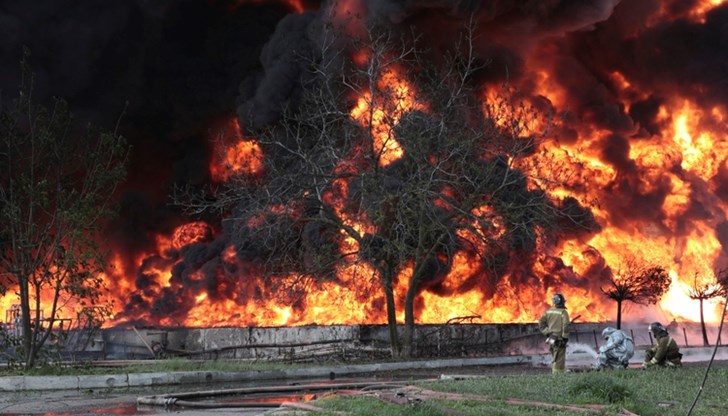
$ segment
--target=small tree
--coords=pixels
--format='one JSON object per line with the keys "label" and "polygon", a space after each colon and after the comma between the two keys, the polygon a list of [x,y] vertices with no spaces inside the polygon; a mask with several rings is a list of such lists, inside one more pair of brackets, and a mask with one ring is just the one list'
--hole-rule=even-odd
{"label": "small tree", "polygon": [[28,51],[21,63],[23,76],[18,97],[13,103],[0,102],[0,233],[0,294],[14,292],[19,299],[22,334],[22,357],[27,368],[34,366],[44,345],[56,327],[58,314],[65,308],[71,316],[87,305],[96,303],[101,293],[102,282],[99,273],[102,269],[104,256],[96,240],[101,223],[111,214],[110,203],[115,187],[125,175],[124,164],[128,150],[123,138],[112,132],[97,132],[89,127],[84,134],[77,134],[67,104],[58,98],[50,109],[33,103],[33,76],[27,65]]}
{"label": "small tree", "polygon": [[687,290],[687,294],[691,299],[699,301],[700,315],[700,320],[704,346],[709,346],[710,344],[707,335],[704,316],[704,301],[724,295],[725,291],[723,287],[720,283],[720,276],[725,275],[723,271],[715,272],[711,280],[702,279],[696,272],[693,282]]}
{"label": "small tree", "polygon": [[656,304],[669,287],[671,279],[666,270],[659,266],[649,266],[635,260],[631,260],[617,273],[610,276],[608,282],[610,286],[601,288],[602,292],[609,298],[617,302],[617,328],[621,329],[622,309],[622,305],[624,301],[629,301],[639,305]]}

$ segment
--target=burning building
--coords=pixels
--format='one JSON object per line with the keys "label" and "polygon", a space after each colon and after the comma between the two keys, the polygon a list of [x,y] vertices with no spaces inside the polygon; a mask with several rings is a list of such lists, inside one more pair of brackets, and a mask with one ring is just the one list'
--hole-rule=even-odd
{"label": "burning building", "polygon": [[[720,0],[621,1],[617,0],[385,1],[217,1],[195,2],[116,2],[104,7],[80,4],[70,8],[49,1],[2,7],[0,18],[11,32],[0,48],[5,62],[16,62],[21,43],[30,46],[39,76],[38,90],[67,98],[79,116],[109,124],[129,101],[121,130],[134,146],[129,178],[119,193],[120,218],[109,223],[106,243],[112,252],[105,279],[115,316],[106,326],[144,325],[197,327],[380,324],[387,322],[384,296],[369,268],[337,270],[335,278],[297,287],[293,297],[282,292],[280,283],[301,278],[297,273],[280,274],[277,280],[266,279],[254,256],[245,251],[219,212],[190,216],[168,202],[175,186],[219,186],[239,175],[264,175],[265,159],[276,156],[246,133],[249,124],[275,123],[298,97],[307,67],[297,57],[315,46],[314,28],[324,22],[344,22],[344,17],[397,30],[413,29],[435,55],[453,44],[465,21],[474,21],[473,54],[485,64],[472,80],[483,92],[482,99],[505,83],[544,113],[557,116],[529,163],[542,179],[568,172],[546,195],[554,201],[571,200],[595,222],[586,231],[531,245],[517,269],[499,269],[496,291],[488,287],[485,273],[455,252],[441,279],[450,290],[425,289],[417,293],[417,324],[442,323],[464,318],[483,323],[534,322],[553,292],[565,293],[571,313],[582,321],[601,322],[615,318],[615,304],[600,291],[628,258],[643,259],[668,269],[673,283],[658,304],[640,310],[638,319],[698,321],[700,310],[686,293],[696,275],[708,278],[726,266],[728,192],[725,187],[728,85],[725,80],[728,4]],[[707,321],[718,322],[721,308],[710,302],[706,307]],[[394,286],[395,302],[404,302],[406,287]],[[350,118],[357,120],[360,100],[351,99]],[[7,310],[15,301],[11,292],[0,301]],[[16,80],[4,70],[3,91]]]}

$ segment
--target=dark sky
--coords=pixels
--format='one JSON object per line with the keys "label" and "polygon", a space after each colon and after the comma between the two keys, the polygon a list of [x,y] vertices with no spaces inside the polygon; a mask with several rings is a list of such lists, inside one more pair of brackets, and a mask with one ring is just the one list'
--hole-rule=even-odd
{"label": "dark sky", "polygon": [[169,194],[173,184],[198,184],[207,180],[207,162],[212,131],[221,120],[234,117],[239,84],[252,73],[259,70],[261,49],[273,32],[278,21],[293,10],[286,2],[248,2],[201,0],[112,0],[106,1],[0,0],[0,60],[3,66],[0,76],[0,87],[5,101],[17,95],[23,45],[31,51],[30,63],[36,79],[34,94],[38,103],[49,103],[54,95],[68,101],[77,119],[111,130],[122,113],[120,130],[133,146],[127,179],[120,191],[121,218],[113,228],[120,243],[126,245],[144,245],[151,232],[167,233],[182,220],[169,204]]}

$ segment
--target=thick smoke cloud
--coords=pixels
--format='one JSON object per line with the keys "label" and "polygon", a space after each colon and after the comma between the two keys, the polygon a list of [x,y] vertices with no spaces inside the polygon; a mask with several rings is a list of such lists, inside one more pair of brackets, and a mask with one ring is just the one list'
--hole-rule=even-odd
{"label": "thick smoke cloud", "polygon": [[60,2],[52,0],[26,1],[2,0],[0,4],[0,58],[5,66],[0,73],[0,90],[4,99],[9,101],[17,92],[23,46],[29,48],[31,68],[35,75],[35,101],[48,104],[54,95],[68,101],[77,119],[111,129],[119,122],[120,130],[133,147],[126,180],[119,195],[122,216],[111,226],[109,235],[115,248],[129,255],[154,248],[153,234],[168,234],[185,219],[168,203],[173,184],[201,184],[208,181],[209,140],[219,122],[234,117],[234,104],[240,82],[260,67],[260,53],[279,20],[292,11],[285,2],[251,3],[228,1],[155,0],[149,1]]}
{"label": "thick smoke cloud", "polygon": [[[504,77],[521,74],[524,56],[535,41],[545,37],[564,36],[570,32],[588,29],[608,18],[620,0],[558,1],[507,1],[485,2],[474,0],[444,0],[408,1],[376,0],[360,2],[356,15],[364,16],[358,24],[383,24],[394,28],[414,26],[426,37],[428,47],[445,50],[451,48],[456,31],[461,30],[463,19],[473,16],[485,34],[476,46],[482,59],[494,63],[496,74],[480,74],[485,80],[502,81]],[[261,56],[262,68],[241,83],[238,101],[238,114],[242,123],[268,123],[276,120],[280,114],[280,105],[295,104],[301,76],[305,75],[306,64],[300,57],[310,55],[316,40],[316,26],[325,18],[331,18],[328,13],[319,12],[287,16],[281,21],[272,37],[266,45]],[[346,22],[352,16],[345,15],[332,17]],[[437,26],[437,31],[427,30]],[[439,41],[447,44],[438,46]],[[454,36],[446,36],[449,31]]]}
{"label": "thick smoke cloud", "polygon": [[[177,226],[189,220],[168,203],[173,184],[201,185],[209,182],[210,138],[221,123],[237,116],[242,123],[268,124],[279,119],[281,105],[296,105],[305,64],[298,58],[311,52],[323,14],[318,1],[303,1],[305,12],[298,15],[286,1],[184,0],[77,2],[0,0],[0,57],[5,66],[0,73],[0,90],[5,101],[16,92],[23,46],[30,50],[37,100],[48,104],[54,95],[68,100],[77,118],[111,129],[120,120],[120,130],[134,146],[127,179],[118,196],[122,216],[111,225],[108,234],[113,248],[127,254],[126,263],[133,266],[137,254],[153,250],[155,234],[167,235]],[[564,126],[555,132],[562,144],[576,144],[584,135],[576,128],[588,126],[605,132],[589,144],[615,172],[614,180],[601,191],[611,197],[600,202],[617,228],[636,220],[658,223],[664,220],[660,209],[673,186],[668,176],[651,177],[648,188],[629,151],[634,144],[647,142],[665,128],[658,110],[675,95],[698,97],[701,105],[725,107],[728,100],[728,24],[728,3],[715,8],[701,21],[684,17],[697,2],[681,0],[421,0],[348,1],[368,22],[421,31],[434,56],[449,48],[464,19],[472,15],[480,33],[474,46],[481,61],[489,63],[475,78],[483,84],[498,85],[506,80],[516,86],[545,112],[565,107]],[[133,297],[127,308],[153,308],[162,316],[171,308],[183,309],[181,290],[207,287],[212,296],[229,297],[229,293],[216,293],[221,271],[230,266],[219,260],[227,237],[224,229],[220,236],[171,254],[167,259],[149,257],[146,264],[183,260],[173,271],[174,289],[165,289],[152,306],[140,296]],[[711,208],[713,198],[728,202],[728,170],[723,163],[709,182],[683,172],[679,155],[665,154],[662,168],[686,181],[694,198],[672,232],[687,235],[691,222],[717,216],[717,237],[724,247],[728,239],[727,222]],[[533,67],[548,72],[568,96],[559,104],[539,95]],[[597,282],[609,273],[604,257],[596,251],[585,253],[594,263],[584,277]],[[616,72],[647,93],[641,97],[625,97],[614,81]],[[548,270],[565,282],[574,278],[573,272],[555,257]],[[563,202],[597,231],[599,224],[575,200]],[[136,288],[150,294],[160,289],[148,285],[150,278],[139,273]],[[261,256],[260,247],[239,248],[253,258]],[[520,280],[526,283],[534,277],[524,270]]]}
{"label": "thick smoke cloud", "polygon": [[299,15],[292,14],[285,17],[280,21],[275,32],[263,49],[260,58],[262,69],[245,79],[240,86],[238,115],[244,126],[264,124],[276,121],[280,116],[283,107],[295,106],[301,78],[305,76],[308,63],[301,57],[309,57],[314,47],[315,36],[313,29],[320,18],[319,14],[310,12]]}
{"label": "thick smoke cloud", "polygon": [[[644,91],[651,92],[647,99],[637,101],[626,114],[624,108],[614,114],[604,113],[595,120],[615,132],[625,131],[618,126],[629,127],[620,120],[629,120],[640,130],[628,140],[647,140],[666,127],[658,121],[658,107],[675,96],[696,97],[698,105],[725,107],[728,100],[728,85],[725,81],[725,70],[728,66],[728,55],[718,52],[725,48],[727,38],[728,5],[717,7],[706,15],[704,22],[682,17],[671,17],[690,9],[693,2],[623,2],[615,10],[614,16],[586,36],[571,35],[569,39],[570,51],[586,73],[592,74],[595,80],[590,85],[600,82],[605,91],[615,91],[610,75],[617,72]],[[659,208],[672,188],[667,177],[656,179],[649,191],[640,191],[638,172],[634,172],[627,159],[605,158],[617,168],[622,178],[633,177],[629,182],[614,183],[616,192],[626,197],[621,207],[609,206],[614,218],[635,219],[650,217],[659,220]],[[705,204],[709,206],[703,179],[681,175],[691,184],[695,199],[674,231],[683,234],[692,229],[684,224],[707,218]],[[666,153],[664,160],[665,172],[680,172],[680,160]],[[631,97],[604,96],[604,100],[592,100],[602,106],[619,106],[619,99]],[[614,155],[614,144],[604,142],[603,147],[607,155]],[[661,22],[647,28],[644,22],[657,21]]]}
{"label": "thick smoke cloud", "polygon": [[728,98],[728,83],[726,83],[725,71],[728,66],[728,56],[724,53],[720,53],[728,44],[728,30],[725,23],[728,18],[728,5],[724,5],[709,12],[704,23],[681,19],[662,23],[642,32],[639,37],[627,38],[620,41],[614,41],[616,28],[611,25],[601,27],[599,35],[592,38],[580,48],[579,53],[585,53],[587,48],[593,51],[600,50],[599,54],[590,53],[594,67],[599,67],[601,71],[618,70],[648,89],[660,94],[680,93],[689,96],[701,96],[703,103],[724,104]]}
{"label": "thick smoke cloud", "polygon": [[584,29],[598,22],[606,20],[620,0],[587,0],[583,1],[553,0],[508,0],[492,1],[470,0],[409,0],[405,1],[376,0],[366,2],[368,18],[375,20],[384,19],[399,25],[415,15],[431,12],[457,18],[473,15],[480,19],[493,22],[497,25],[503,23],[526,30],[531,27],[533,32],[555,34]]}

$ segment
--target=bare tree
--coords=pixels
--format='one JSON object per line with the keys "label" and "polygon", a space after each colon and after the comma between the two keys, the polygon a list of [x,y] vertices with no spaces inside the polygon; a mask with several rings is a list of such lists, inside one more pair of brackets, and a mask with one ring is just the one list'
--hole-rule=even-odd
{"label": "bare tree", "polygon": [[648,265],[636,260],[629,260],[617,273],[610,276],[607,288],[602,287],[601,290],[607,297],[617,302],[617,329],[621,328],[622,312],[622,305],[624,301],[629,301],[639,305],[656,304],[669,287],[671,280],[669,275],[666,270],[659,266]]}
{"label": "bare tree", "polygon": [[[351,38],[325,25],[319,34],[318,48],[302,58],[310,70],[301,78],[302,90],[295,105],[284,109],[282,119],[273,125],[259,125],[240,114],[249,135],[256,138],[265,155],[264,174],[240,176],[227,187],[198,199],[183,191],[176,200],[193,213],[215,208],[231,212],[225,223],[234,238],[241,259],[264,258],[266,275],[301,274],[301,279],[317,281],[337,279],[337,270],[355,262],[373,270],[385,297],[392,354],[410,355],[419,293],[441,287],[457,253],[466,253],[480,264],[476,272],[492,275],[492,287],[482,290],[491,293],[498,289],[498,278],[506,273],[513,256],[533,250],[541,233],[553,231],[562,218],[584,229],[597,226],[590,212],[571,200],[552,203],[518,165],[522,159],[535,153],[540,136],[533,125],[549,125],[530,106],[503,97],[485,102],[481,90],[474,82],[474,75],[481,67],[473,53],[474,27],[469,26],[450,52],[434,65],[419,47],[417,34],[400,35],[386,28],[369,28],[364,38]],[[404,333],[398,334],[396,288],[403,287]]]}
{"label": "bare tree", "polygon": [[26,63],[27,59],[22,60],[23,78],[19,96],[13,103],[0,103],[0,241],[0,295],[11,291],[17,294],[20,305],[23,359],[27,368],[33,367],[44,345],[56,328],[59,311],[65,309],[71,317],[99,299],[102,281],[99,273],[103,267],[103,254],[97,243],[99,226],[110,215],[109,202],[115,187],[125,174],[124,163],[128,149],[123,138],[114,133],[97,132],[90,128],[80,134],[74,129],[73,119],[65,102],[58,98],[51,109],[33,103],[33,76]]}
{"label": "bare tree", "polygon": [[710,281],[701,278],[697,272],[694,276],[693,282],[687,290],[687,294],[691,299],[699,301],[700,315],[700,320],[704,346],[709,346],[710,344],[707,335],[704,316],[704,301],[725,295],[725,288],[720,284],[722,276],[726,275],[725,271],[716,271]]}

